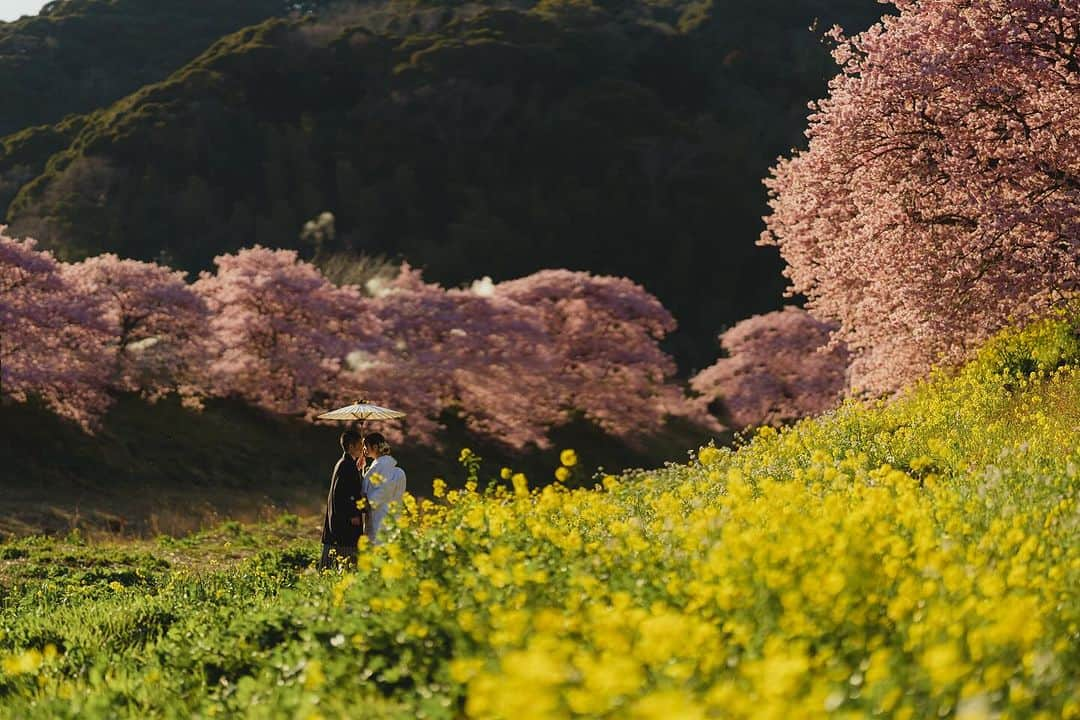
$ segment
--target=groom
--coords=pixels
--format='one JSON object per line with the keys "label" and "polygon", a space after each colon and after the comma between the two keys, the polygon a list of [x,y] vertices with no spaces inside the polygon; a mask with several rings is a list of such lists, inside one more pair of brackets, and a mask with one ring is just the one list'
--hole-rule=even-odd
{"label": "groom", "polygon": [[362,501],[361,508],[366,505],[361,476],[356,464],[363,452],[363,443],[359,432],[350,429],[341,433],[339,440],[343,453],[333,469],[322,536],[322,554],[318,567],[324,569],[332,567],[336,557],[353,561],[356,557],[359,538],[364,534],[364,514],[357,504]]}

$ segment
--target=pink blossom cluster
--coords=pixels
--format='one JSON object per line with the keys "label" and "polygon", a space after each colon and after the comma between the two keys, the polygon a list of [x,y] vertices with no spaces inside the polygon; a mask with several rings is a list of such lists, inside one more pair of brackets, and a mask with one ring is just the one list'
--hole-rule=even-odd
{"label": "pink blossom cluster", "polygon": [[59,413],[92,428],[116,392],[138,392],[152,399],[174,392],[193,405],[208,397],[235,397],[272,412],[313,417],[321,411],[367,398],[408,412],[405,429],[415,441],[433,442],[447,413],[459,415],[470,430],[513,446],[545,445],[548,430],[582,412],[610,433],[631,436],[661,425],[668,415],[687,415],[707,424],[710,420],[670,379],[675,366],[658,344],[675,323],[657,300],[631,281],[563,271],[546,271],[506,283],[479,282],[469,289],[446,289],[427,282],[407,264],[396,279],[370,296],[354,286],[336,286],[292,251],[256,247],[217,257],[215,270],[188,284],[182,274],[158,265],[105,255],[72,264],[60,263],[29,241],[0,236],[0,330],[2,334],[3,393],[20,402],[37,395]]}
{"label": "pink blossom cluster", "polygon": [[738,323],[719,337],[726,356],[692,378],[691,385],[706,402],[720,402],[732,426],[740,428],[769,424],[777,425],[825,412],[836,407],[844,395],[849,357],[844,344],[829,342],[835,326],[818,320],[805,311],[795,307],[786,307],[780,311],[754,316]]}
{"label": "pink blossom cluster", "polygon": [[302,414],[314,407],[339,398],[338,386],[344,357],[353,346],[367,343],[378,328],[357,288],[333,286],[313,265],[300,260],[294,250],[271,250],[259,246],[215,258],[217,273],[203,273],[192,288],[205,301],[211,314],[207,328],[211,349],[206,369],[206,392],[218,396],[237,396],[261,408],[284,414]]}
{"label": "pink blossom cluster", "polygon": [[541,444],[547,428],[561,421],[546,379],[554,369],[554,351],[535,310],[494,296],[458,289],[449,290],[424,282],[419,272],[405,264],[398,277],[372,300],[372,311],[385,322],[385,344],[356,369],[355,382],[370,396],[391,398],[410,415],[409,431],[429,438],[440,426],[440,414],[445,411],[458,412],[472,432],[498,438],[515,447],[530,442]]}
{"label": "pink blossom cluster", "polygon": [[1080,287],[1080,3],[1051,0],[895,0],[899,14],[850,39],[833,30],[841,73],[831,82],[828,98],[811,107],[808,149],[780,162],[768,181],[771,210],[761,243],[778,246],[787,263],[792,292],[806,294],[810,312],[839,322],[838,334],[854,352],[850,381],[854,389],[888,393],[922,375],[933,363],[957,361],[993,332],[1059,301]]}
{"label": "pink blossom cluster", "polygon": [[556,366],[541,377],[554,404],[552,412],[579,411],[609,433],[624,437],[647,433],[661,423],[666,415],[690,416],[703,425],[711,420],[688,405],[681,388],[665,381],[675,372],[674,363],[658,344],[675,326],[675,320],[656,298],[627,278],[595,277],[587,273],[564,270],[545,270],[517,280],[500,283],[492,289],[493,296],[539,312],[541,326]]}
{"label": "pink blossom cluster", "polygon": [[78,263],[61,265],[61,272],[75,296],[81,298],[86,308],[95,310],[107,333],[107,339],[96,361],[105,375],[108,388],[115,391],[140,392],[152,400],[173,392],[197,404],[209,347],[206,330],[209,314],[205,300],[186,282],[184,273],[168,269],[157,264],[117,258],[114,254],[104,254]]}
{"label": "pink blossom cluster", "polygon": [[545,447],[547,430],[581,413],[609,433],[633,441],[660,427],[668,416],[683,416],[707,426],[716,426],[710,415],[686,399],[682,387],[669,381],[675,370],[673,361],[659,348],[660,341],[675,323],[663,306],[640,286],[622,278],[598,277],[582,272],[548,270],[503,283],[478,282],[468,289],[445,289],[423,281],[419,272],[407,266],[372,302],[373,313],[384,323],[384,345],[362,357],[354,379],[368,395],[400,398],[399,405],[411,414],[410,432],[428,437],[439,428],[439,415],[448,409],[460,413],[469,429],[518,448],[530,443]]}
{"label": "pink blossom cluster", "polygon": [[110,338],[106,323],[95,305],[78,293],[63,271],[62,267],[49,252],[37,251],[33,240],[17,241],[4,236],[0,225],[0,387],[4,395],[21,402],[35,395],[55,411],[89,428],[109,403],[107,391],[108,369],[102,361]]}

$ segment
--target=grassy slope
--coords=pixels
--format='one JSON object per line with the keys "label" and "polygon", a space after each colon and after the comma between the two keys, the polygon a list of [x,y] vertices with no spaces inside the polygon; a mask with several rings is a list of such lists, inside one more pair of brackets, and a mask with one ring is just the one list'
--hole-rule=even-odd
{"label": "grassy slope", "polygon": [[197,414],[168,401],[153,406],[130,397],[121,399],[107,417],[101,433],[94,438],[43,410],[15,404],[0,408],[6,430],[0,446],[0,459],[5,471],[5,491],[0,502],[0,530],[10,532],[68,530],[79,525],[116,531],[184,532],[220,515],[256,520],[272,505],[310,512],[318,506],[325,466],[335,458],[333,430],[285,422],[234,404],[221,404]]}
{"label": "grassy slope", "polygon": [[[249,530],[234,525],[189,540],[102,547],[28,539],[0,545],[0,660],[0,717],[93,717],[239,713],[252,717],[336,717],[362,708],[366,717],[553,716],[722,717],[824,717],[832,710],[853,717],[1077,717],[1080,619],[1080,334],[1060,319],[992,343],[972,365],[955,377],[940,377],[890,405],[851,405],[783,432],[762,432],[738,451],[706,449],[692,463],[607,481],[606,491],[549,489],[529,495],[456,493],[399,523],[397,542],[362,554],[361,575],[304,571],[315,555],[315,543],[295,539],[295,518]],[[235,562],[218,562],[237,545],[251,547]]]}
{"label": "grassy slope", "polygon": [[[170,400],[151,405],[133,397],[125,397],[110,411],[98,436],[90,436],[42,409],[9,404],[0,407],[0,423],[6,429],[0,441],[0,465],[4,470],[3,491],[0,495],[0,534],[63,533],[79,526],[84,532],[118,532],[130,535],[181,534],[227,518],[251,522],[284,510],[306,516],[321,514],[330,468],[337,458],[337,426],[318,426],[272,416],[236,403],[213,402],[204,412],[193,412]],[[553,450],[518,453],[470,438],[460,427],[453,427],[443,436],[444,449],[404,446],[394,453],[408,473],[410,490],[419,496],[429,496],[433,477],[455,478],[459,449],[468,446],[485,459],[485,466],[494,472],[506,465],[537,478],[550,478],[561,448],[584,448],[582,478],[600,466],[611,472],[656,465],[708,439],[708,433],[698,428],[672,425],[647,440],[645,446],[634,450],[582,423],[552,432]]]}

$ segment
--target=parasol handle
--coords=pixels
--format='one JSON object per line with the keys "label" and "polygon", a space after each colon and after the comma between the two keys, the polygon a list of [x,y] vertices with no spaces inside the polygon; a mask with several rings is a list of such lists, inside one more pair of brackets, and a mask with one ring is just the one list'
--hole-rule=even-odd
{"label": "parasol handle", "polygon": [[[360,417],[359,421],[359,425],[358,429],[361,437],[361,442],[363,442],[365,438],[364,429],[364,425],[365,419]],[[370,404],[370,400],[366,399],[362,399],[356,402],[357,405],[363,405]]]}
{"label": "parasol handle", "polygon": [[[362,444],[365,442],[364,425],[365,420],[360,418],[359,423],[359,429],[361,442]],[[364,458],[365,457],[361,456],[361,462],[364,462]]]}

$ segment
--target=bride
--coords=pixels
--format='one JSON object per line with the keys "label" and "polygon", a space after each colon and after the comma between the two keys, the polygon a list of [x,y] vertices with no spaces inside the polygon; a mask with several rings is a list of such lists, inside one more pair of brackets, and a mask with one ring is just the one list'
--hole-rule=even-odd
{"label": "bride", "polygon": [[363,449],[363,457],[370,458],[372,462],[363,471],[363,489],[367,498],[370,515],[366,528],[368,538],[373,544],[377,544],[377,535],[392,505],[401,502],[406,488],[406,474],[391,454],[391,449],[382,433],[371,433],[364,438]]}

